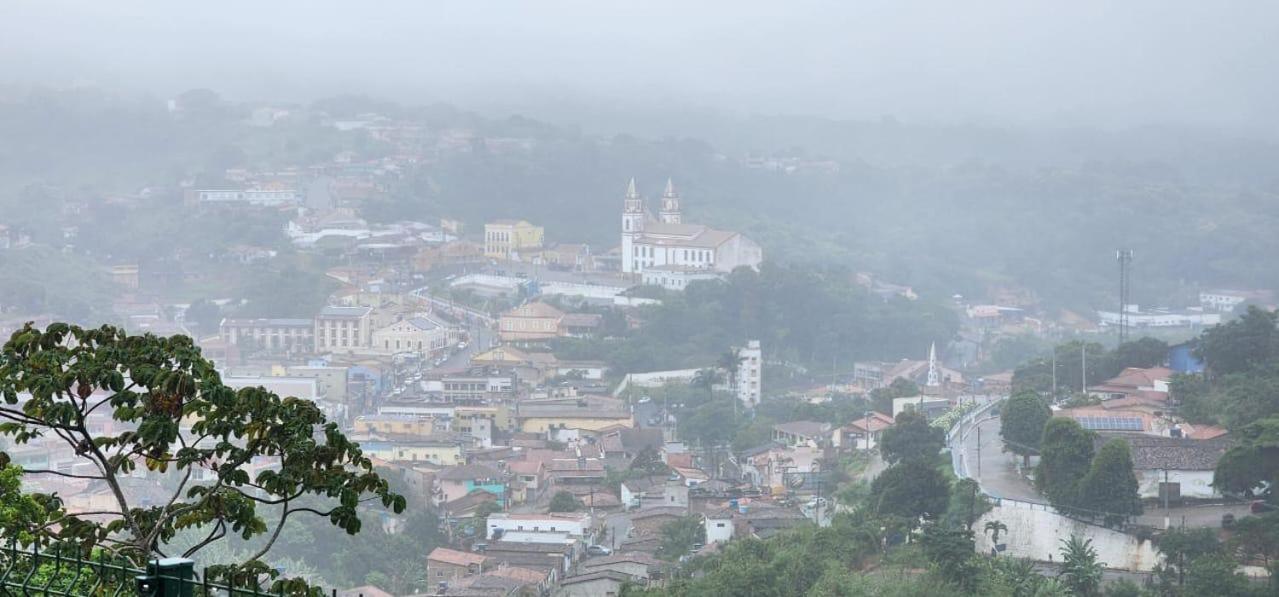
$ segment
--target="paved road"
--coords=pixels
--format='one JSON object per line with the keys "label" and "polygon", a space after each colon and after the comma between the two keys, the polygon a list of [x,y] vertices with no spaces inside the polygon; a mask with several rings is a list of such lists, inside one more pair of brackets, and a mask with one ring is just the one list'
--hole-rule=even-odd
{"label": "paved road", "polygon": [[976,424],[962,433],[961,438],[963,467],[968,476],[977,480],[985,493],[989,495],[1026,501],[1039,502],[1042,498],[1027,479],[1018,470],[1019,456],[1010,452],[1005,454],[999,434],[1000,422],[998,418],[992,415],[979,419]]}
{"label": "paved road", "polygon": [[[988,495],[1038,503],[1048,502],[1017,469],[1022,457],[1010,452],[1003,452],[999,432],[1000,422],[997,417],[984,417],[962,435],[963,454],[962,461],[967,475],[978,480],[984,492]],[[1216,527],[1220,525],[1222,514],[1230,513],[1240,518],[1249,514],[1248,504],[1208,504],[1174,507],[1167,511],[1158,506],[1147,506],[1145,513],[1137,519],[1138,524],[1159,528],[1163,528],[1166,514],[1173,526],[1200,527]]]}

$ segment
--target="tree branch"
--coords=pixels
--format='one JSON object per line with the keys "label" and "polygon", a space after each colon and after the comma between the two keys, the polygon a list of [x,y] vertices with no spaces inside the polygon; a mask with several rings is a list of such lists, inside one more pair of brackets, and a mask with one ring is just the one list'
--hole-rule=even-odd
{"label": "tree branch", "polygon": [[224,519],[219,519],[217,524],[207,537],[203,540],[187,550],[183,553],[182,557],[188,558],[203,548],[225,536],[226,532],[226,527]]}
{"label": "tree branch", "polygon": [[266,544],[255,554],[246,561],[253,561],[258,560],[268,552],[278,538],[286,522],[289,515],[292,511],[289,509],[287,499],[283,505],[283,510],[280,520],[271,537]]}
{"label": "tree branch", "polygon": [[64,473],[59,471],[46,469],[24,469],[21,471],[25,474],[50,474],[68,478],[87,479],[102,480],[106,477],[98,475],[80,475],[68,473]]}

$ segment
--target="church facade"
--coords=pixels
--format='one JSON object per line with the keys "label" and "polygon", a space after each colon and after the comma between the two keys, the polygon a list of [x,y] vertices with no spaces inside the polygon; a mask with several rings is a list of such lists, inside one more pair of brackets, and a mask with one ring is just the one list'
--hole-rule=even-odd
{"label": "church facade", "polygon": [[646,208],[644,199],[640,196],[633,178],[629,183],[623,202],[621,241],[622,272],[633,274],[666,270],[673,273],[698,271],[729,272],[738,267],[745,266],[757,269],[762,260],[762,250],[758,244],[736,232],[717,230],[700,224],[687,224],[682,221],[681,199],[672,182],[668,180],[660,202],[660,208],[655,218]]}

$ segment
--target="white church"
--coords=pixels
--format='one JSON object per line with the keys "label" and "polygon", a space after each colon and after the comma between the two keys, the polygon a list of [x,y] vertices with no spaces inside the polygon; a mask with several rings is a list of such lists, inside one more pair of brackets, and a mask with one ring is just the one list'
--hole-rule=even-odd
{"label": "white church", "polygon": [[631,178],[624,198],[621,247],[623,272],[642,276],[646,284],[658,284],[669,288],[680,289],[688,282],[697,279],[712,278],[741,266],[757,268],[762,260],[762,251],[759,245],[736,232],[717,230],[703,225],[682,223],[680,197],[669,179],[661,198],[660,210],[656,217],[646,210],[644,200],[637,191],[635,181]]}

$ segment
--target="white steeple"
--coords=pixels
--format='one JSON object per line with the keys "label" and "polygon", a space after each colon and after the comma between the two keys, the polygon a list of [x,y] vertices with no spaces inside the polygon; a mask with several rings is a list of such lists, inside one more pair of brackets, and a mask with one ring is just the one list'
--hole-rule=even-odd
{"label": "white steeple", "polygon": [[622,217],[621,248],[623,263],[623,273],[635,273],[639,271],[638,252],[635,241],[638,236],[642,235],[646,216],[644,210],[643,200],[637,191],[635,180],[631,177],[624,198],[624,204]]}
{"label": "white steeple", "polygon": [[935,342],[930,345],[928,364],[928,370],[926,384],[929,387],[935,387],[940,386],[940,374],[936,357]]}
{"label": "white steeple", "polygon": [[659,213],[660,220],[665,223],[680,223],[682,218],[681,214],[680,197],[673,184],[673,180],[669,178],[662,196],[661,210]]}

